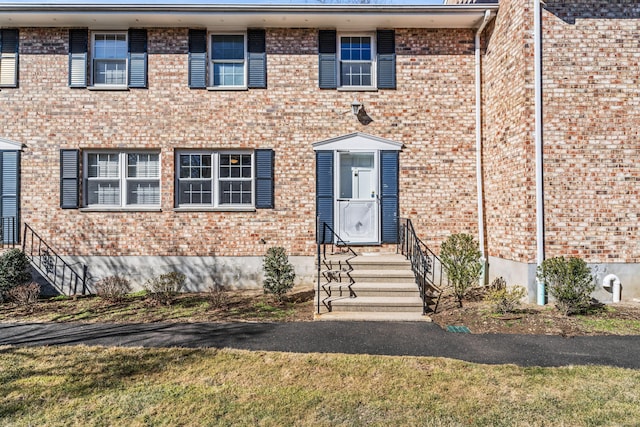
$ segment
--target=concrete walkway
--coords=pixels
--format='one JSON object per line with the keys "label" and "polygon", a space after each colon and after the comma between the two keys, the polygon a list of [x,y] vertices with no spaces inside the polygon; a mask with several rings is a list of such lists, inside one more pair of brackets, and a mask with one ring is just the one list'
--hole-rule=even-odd
{"label": "concrete walkway", "polygon": [[424,322],[294,322],[290,323],[200,323],[102,324],[54,323],[33,324],[0,323],[0,345],[30,346],[57,345],[80,345],[209,348],[219,348],[306,353],[310,352],[385,355],[402,355],[444,357],[485,364],[514,364],[522,366],[562,366],[591,364],[640,369],[640,336],[606,336],[566,338],[555,336],[481,334],[477,335],[446,332],[436,324]]}

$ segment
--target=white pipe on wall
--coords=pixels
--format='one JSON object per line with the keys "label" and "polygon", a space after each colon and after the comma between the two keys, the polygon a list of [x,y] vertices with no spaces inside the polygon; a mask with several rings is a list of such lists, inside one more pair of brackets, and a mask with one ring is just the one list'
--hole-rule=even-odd
{"label": "white pipe on wall", "polygon": [[612,303],[619,303],[621,299],[621,283],[619,278],[614,274],[610,274],[604,277],[602,287],[610,287],[612,291]]}
{"label": "white pipe on wall", "polygon": [[476,108],[476,167],[477,189],[478,233],[479,244],[481,255],[481,261],[483,266],[480,281],[483,286],[486,282],[487,257],[485,249],[484,211],[483,188],[482,165],[482,93],[481,86],[482,82],[481,75],[481,34],[487,24],[491,18],[491,13],[488,9],[485,13],[483,20],[475,35],[475,86]]}
{"label": "white pipe on wall", "polygon": [[[544,260],[544,203],[543,180],[543,139],[542,106],[542,77],[541,26],[541,4],[540,0],[533,0],[534,4],[534,66],[535,108],[535,167],[536,189],[536,263],[539,267]],[[544,282],[537,279],[537,305],[543,305],[546,303]]]}

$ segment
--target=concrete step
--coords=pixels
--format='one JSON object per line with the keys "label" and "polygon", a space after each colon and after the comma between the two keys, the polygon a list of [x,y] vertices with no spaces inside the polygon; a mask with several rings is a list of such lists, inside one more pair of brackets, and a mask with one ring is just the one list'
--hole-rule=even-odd
{"label": "concrete step", "polygon": [[384,321],[407,322],[422,321],[429,322],[433,321],[430,317],[421,313],[405,312],[332,312],[318,315],[319,314],[314,315],[314,320],[325,321]]}
{"label": "concrete step", "polygon": [[405,269],[374,270],[356,269],[348,274],[352,278],[358,283],[363,282],[382,282],[389,283],[393,282],[400,283],[415,283],[415,277],[411,269]]}
{"label": "concrete step", "polygon": [[[366,256],[360,256],[351,259],[347,262],[356,270],[388,270],[411,269],[411,264],[404,256],[394,254],[386,255]],[[325,267],[325,263],[335,269],[346,266],[347,256],[341,255],[337,255],[333,256],[329,256],[321,266]]]}
{"label": "concrete step", "polygon": [[407,312],[422,313],[422,300],[418,297],[362,297],[352,298],[348,297],[330,297],[329,301],[333,312]]}
{"label": "concrete step", "polygon": [[402,296],[407,297],[419,297],[419,289],[415,283],[391,282],[392,283],[382,282],[356,282],[351,287],[352,294],[347,283],[332,283],[323,287],[331,291],[331,297],[355,295],[357,297],[373,296],[386,297]]}

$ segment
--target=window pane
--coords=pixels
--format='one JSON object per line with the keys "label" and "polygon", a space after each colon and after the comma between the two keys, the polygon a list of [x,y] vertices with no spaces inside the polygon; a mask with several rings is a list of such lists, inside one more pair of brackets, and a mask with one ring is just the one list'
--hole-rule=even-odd
{"label": "window pane", "polygon": [[224,63],[216,62],[214,65],[214,86],[244,86],[244,63]]}
{"label": "window pane", "polygon": [[127,181],[127,205],[160,205],[160,188],[159,181]]}
{"label": "window pane", "polygon": [[128,178],[159,178],[159,153],[130,153],[127,155],[128,169]]}
{"label": "window pane", "polygon": [[341,65],[341,79],[342,85],[349,86],[372,86],[371,73],[371,63],[353,63],[343,62]]}
{"label": "window pane", "polygon": [[124,85],[127,83],[126,74],[126,60],[94,60],[94,84],[103,84]]}
{"label": "window pane", "polygon": [[181,181],[179,187],[179,205],[190,204],[212,204],[212,187],[210,179],[209,181]]}
{"label": "window pane", "polygon": [[190,178],[192,179],[211,178],[211,155],[191,154],[180,155],[180,178]]}
{"label": "window pane", "polygon": [[119,181],[101,180],[89,180],[87,192],[88,198],[88,205],[120,205],[120,188]]}
{"label": "window pane", "polygon": [[244,35],[212,35],[212,59],[217,60],[244,60]]}
{"label": "window pane", "polygon": [[220,181],[220,197],[219,204],[252,204],[251,191],[251,181]]}
{"label": "window pane", "polygon": [[106,33],[108,34],[95,34],[94,39],[95,40],[94,47],[93,57],[97,59],[119,59],[126,58],[128,54],[128,48],[125,34]]}
{"label": "window pane", "polygon": [[88,155],[88,178],[119,178],[119,161],[117,153],[93,153]]}
{"label": "window pane", "polygon": [[371,37],[341,37],[341,60],[346,61],[371,61]]}

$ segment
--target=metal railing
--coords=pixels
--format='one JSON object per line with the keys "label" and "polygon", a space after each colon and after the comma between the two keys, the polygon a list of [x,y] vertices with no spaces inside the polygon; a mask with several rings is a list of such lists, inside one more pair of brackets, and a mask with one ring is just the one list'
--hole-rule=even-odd
{"label": "metal railing", "polygon": [[417,236],[411,220],[407,218],[400,218],[399,223],[399,238],[398,249],[406,258],[410,260],[423,303],[423,314],[427,314],[431,310],[429,306],[434,305],[432,312],[436,313],[443,291],[449,284],[442,262]]}
{"label": "metal railing", "polygon": [[87,289],[86,284],[87,270],[87,266],[81,264],[82,272],[78,273],[75,269],[56,253],[51,246],[44,241],[29,225],[25,223],[24,228],[22,244],[23,251],[27,256],[31,262],[56,290],[65,295],[77,295],[80,286],[82,295],[86,294]]}
{"label": "metal railing", "polygon": [[19,224],[16,217],[0,217],[0,242],[1,248],[14,248],[19,241],[20,234],[19,231]]}
{"label": "metal railing", "polygon": [[[355,282],[351,275],[353,269],[351,262],[357,255],[353,249],[337,235],[333,229],[327,224],[323,222],[318,218],[316,224],[317,250],[317,314],[321,314],[321,303],[331,312],[331,306],[328,302],[332,295],[332,291],[330,285],[333,283],[342,283],[343,277],[348,280],[347,286],[350,297],[356,296],[351,287]],[[339,255],[346,254],[346,258],[335,259],[331,259],[326,255]],[[321,300],[321,290],[325,293],[326,297]],[[324,278],[325,284],[321,283]]]}

